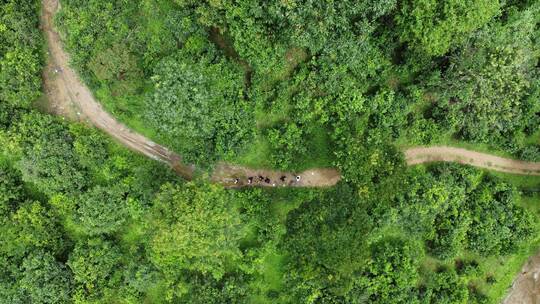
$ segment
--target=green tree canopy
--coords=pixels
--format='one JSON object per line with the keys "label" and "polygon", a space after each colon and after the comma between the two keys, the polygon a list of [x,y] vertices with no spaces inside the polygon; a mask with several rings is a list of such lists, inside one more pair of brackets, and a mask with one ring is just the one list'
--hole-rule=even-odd
{"label": "green tree canopy", "polygon": [[177,144],[176,148],[185,157],[186,161],[207,164],[214,157],[226,157],[243,146],[253,133],[252,118],[252,110],[243,98],[243,84],[244,76],[241,69],[225,59],[210,45],[203,45],[203,53],[195,58],[187,54],[189,50],[185,50],[174,56],[166,58],[158,65],[152,78],[156,90],[152,97],[147,99],[146,119],[156,128],[162,132],[164,137],[171,139]]}
{"label": "green tree canopy", "polygon": [[343,296],[350,291],[357,279],[357,274],[362,268],[367,247],[363,238],[370,229],[371,221],[359,201],[356,192],[347,185],[341,185],[335,190],[327,193],[311,201],[307,201],[289,215],[287,219],[287,233],[282,240],[282,246],[289,256],[286,277],[291,290],[298,302],[303,302],[311,298],[316,298],[324,294],[336,296]]}
{"label": "green tree canopy", "polygon": [[120,263],[120,252],[115,245],[101,239],[97,238],[95,239],[81,240],[76,244],[74,249],[70,254],[67,263],[73,274],[74,280],[78,289],[78,294],[83,298],[100,297],[106,288],[114,286],[113,275]]}
{"label": "green tree canopy", "polygon": [[23,262],[21,269],[23,273],[20,283],[21,288],[28,297],[29,303],[44,304],[58,304],[70,302],[72,290],[72,278],[70,273],[63,264],[58,263],[49,253],[39,251],[27,257]]}
{"label": "green tree canopy", "polygon": [[410,42],[413,48],[417,47],[429,55],[439,56],[443,55],[463,41],[470,33],[484,25],[493,17],[498,14],[501,6],[499,0],[476,0],[472,1],[456,0],[407,0],[405,1],[400,1],[399,13],[395,17],[396,22],[401,32],[401,40]]}
{"label": "green tree canopy", "polygon": [[75,215],[74,221],[83,232],[89,235],[109,234],[115,232],[126,220],[127,212],[126,199],[123,197],[128,195],[117,186],[104,187],[100,186],[96,186],[79,196],[77,209]]}
{"label": "green tree canopy", "polygon": [[506,22],[499,22],[478,32],[471,37],[459,52],[450,57],[450,66],[444,77],[442,87],[436,87],[441,93],[440,107],[445,110],[436,117],[448,121],[450,126],[455,126],[457,135],[461,138],[477,142],[489,143],[495,140],[510,148],[519,137],[518,133],[532,125],[538,125],[536,114],[540,109],[538,105],[540,71],[537,66],[539,57],[537,37],[540,8],[511,14]]}
{"label": "green tree canopy", "polygon": [[364,272],[360,286],[364,288],[369,297],[370,303],[405,303],[411,300],[412,296],[413,288],[417,283],[419,276],[417,269],[420,261],[423,256],[422,246],[417,242],[411,239],[406,239],[402,237],[388,237],[377,241],[370,245],[370,251],[371,257],[366,266]]}
{"label": "green tree canopy", "polygon": [[154,232],[152,236],[150,252],[153,263],[168,275],[177,276],[179,271],[183,269],[199,272],[210,275],[217,279],[221,279],[231,266],[239,262],[242,255],[238,247],[243,234],[239,213],[235,209],[228,193],[221,186],[214,185],[189,183],[182,186],[165,185],[154,202],[152,221],[148,224],[153,227]]}

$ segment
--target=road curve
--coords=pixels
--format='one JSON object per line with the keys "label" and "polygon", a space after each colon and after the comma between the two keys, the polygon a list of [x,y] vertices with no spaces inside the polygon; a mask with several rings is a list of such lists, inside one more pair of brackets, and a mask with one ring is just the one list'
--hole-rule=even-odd
{"label": "road curve", "polygon": [[[45,90],[50,100],[62,100],[62,109],[69,106],[76,109],[78,120],[85,121],[100,129],[131,150],[141,153],[151,158],[168,164],[180,175],[187,179],[192,179],[197,172],[194,166],[184,164],[181,157],[167,148],[158,144],[129,128],[115,119],[112,115],[107,112],[93,95],[89,88],[83,83],[74,69],[69,66],[69,55],[64,51],[60,36],[54,27],[53,19],[60,5],[58,0],[43,0],[41,26],[48,44],[48,64],[43,76]],[[301,172],[283,172],[275,170],[258,170],[221,163],[216,166],[214,173],[210,178],[213,182],[222,184],[228,187],[254,186],[275,187],[291,186],[296,187],[327,187],[335,185],[342,177],[336,169],[314,169]],[[55,113],[70,117],[67,112],[57,111]],[[258,178],[247,180],[250,176]]]}
{"label": "road curve", "polygon": [[[187,179],[192,179],[196,171],[194,167],[183,163],[181,157],[167,148],[156,143],[142,135],[133,131],[118,121],[105,110],[89,89],[81,80],[69,64],[69,56],[63,49],[60,36],[53,26],[53,18],[59,7],[59,0],[43,0],[42,26],[49,48],[49,68],[54,67],[55,73],[44,73],[44,83],[50,99],[64,98],[78,109],[79,118],[85,120],[108,134],[127,147],[151,158],[167,163],[179,174]],[[298,173],[294,172],[284,172],[273,170],[257,170],[224,163],[220,163],[216,167],[211,177],[211,181],[232,187],[247,186],[258,186],[279,187],[286,186],[309,187],[326,187],[335,185],[342,177],[337,169],[313,169]],[[534,175],[540,175],[540,163],[527,162],[509,159],[464,149],[444,146],[416,147],[404,150],[405,158],[408,165],[412,165],[437,161],[456,162],[497,171],[519,174]],[[271,181],[259,180],[259,176],[268,177]],[[249,176],[256,177],[252,181],[248,180]],[[50,92],[60,92],[55,95]]]}

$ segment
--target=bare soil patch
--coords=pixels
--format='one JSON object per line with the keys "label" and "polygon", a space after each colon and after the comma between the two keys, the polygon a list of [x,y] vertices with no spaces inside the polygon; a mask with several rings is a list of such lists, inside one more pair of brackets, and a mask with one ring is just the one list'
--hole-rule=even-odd
{"label": "bare soil patch", "polygon": [[522,269],[520,273],[514,281],[507,297],[503,300],[502,304],[536,304],[540,303],[540,253],[529,259]]}
{"label": "bare soil patch", "polygon": [[540,163],[523,161],[500,157],[488,154],[455,147],[441,146],[434,146],[432,147],[418,147],[410,148],[404,151],[405,157],[408,165],[412,165],[425,163],[442,161],[447,162],[456,162],[496,171],[503,172],[526,175],[540,175]]}

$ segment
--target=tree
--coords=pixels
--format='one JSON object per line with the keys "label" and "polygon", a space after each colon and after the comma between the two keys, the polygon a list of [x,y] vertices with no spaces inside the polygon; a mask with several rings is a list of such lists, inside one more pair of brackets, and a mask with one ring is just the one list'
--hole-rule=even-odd
{"label": "tree", "polygon": [[114,85],[113,94],[130,94],[135,93],[141,84],[142,73],[137,63],[137,59],[124,44],[116,43],[112,45],[112,47],[103,51],[98,51],[91,59],[88,64],[89,68],[94,74],[98,80],[106,84]]}
{"label": "tree", "polygon": [[240,262],[242,255],[238,247],[243,234],[239,214],[231,205],[227,192],[221,187],[213,185],[189,183],[183,186],[165,185],[155,200],[150,224],[154,230],[150,244],[151,259],[155,265],[169,276],[176,277],[181,269],[196,271],[210,275],[216,279],[222,278],[229,268],[228,266]]}
{"label": "tree", "polygon": [[56,261],[49,253],[39,251],[27,257],[23,262],[21,269],[23,274],[20,283],[21,288],[28,297],[29,302],[38,304],[58,304],[70,302],[72,289],[72,278],[70,273],[65,266]]}
{"label": "tree", "polygon": [[438,120],[445,121],[456,128],[456,135],[460,138],[471,141],[491,144],[496,143],[513,153],[517,151],[521,132],[538,123],[536,114],[540,109],[535,101],[540,91],[537,84],[540,75],[536,66],[539,56],[535,49],[535,38],[538,21],[536,16],[540,9],[536,9],[511,14],[506,23],[497,22],[473,35],[459,52],[450,57],[450,66],[444,76],[442,85],[435,88],[442,92],[438,107],[435,112]]}
{"label": "tree", "polygon": [[464,304],[469,303],[469,293],[464,279],[458,276],[455,270],[448,268],[440,268],[433,273],[429,274],[427,279],[427,283],[425,287],[421,288],[420,298],[423,303],[459,304]]}
{"label": "tree", "polygon": [[361,280],[361,285],[369,295],[369,299],[370,303],[403,303],[407,302],[411,299],[413,290],[417,283],[419,276],[417,270],[420,261],[423,255],[422,247],[418,243],[413,240],[400,237],[387,237],[371,244],[370,249],[371,257],[364,270],[364,275]]}
{"label": "tree", "polygon": [[29,107],[31,102],[35,100],[40,94],[41,84],[41,80],[40,76],[42,63],[41,56],[41,47],[42,41],[41,34],[38,29],[38,19],[35,14],[38,8],[36,3],[22,0],[10,0],[3,2],[0,6],[0,38],[3,42],[0,48],[0,101],[9,103],[13,106],[22,107]]}
{"label": "tree", "polygon": [[488,22],[492,18],[498,14],[501,6],[498,0],[476,0],[472,1],[452,0],[436,1],[438,0],[408,0],[400,2],[400,9],[399,13],[395,15],[395,20],[401,33],[400,40],[409,42],[411,47],[416,48],[432,56],[440,56],[446,54],[450,49],[454,48],[464,40],[468,35]]}
{"label": "tree", "polygon": [[20,174],[7,164],[0,162],[0,215],[6,215],[10,213],[16,206],[24,200],[24,196],[23,183],[21,180]]}
{"label": "tree", "polygon": [[47,250],[54,253],[60,252],[63,247],[63,242],[57,222],[53,217],[50,211],[45,208],[41,203],[28,201],[23,204],[13,213],[5,217],[1,229],[2,233],[1,238],[3,245],[0,251],[1,252],[10,256],[22,257],[29,253],[38,249]]}
{"label": "tree", "polygon": [[73,153],[72,148],[68,143],[60,141],[55,142],[41,143],[34,146],[28,151],[20,163],[20,167],[25,181],[34,183],[43,192],[51,195],[57,193],[66,193],[79,191],[86,185],[85,172],[80,167]]}
{"label": "tree", "polygon": [[468,203],[472,218],[471,227],[467,234],[468,243],[467,244],[468,248],[485,256],[490,255],[500,255],[514,252],[519,242],[525,241],[532,236],[533,228],[533,220],[531,214],[526,210],[516,204],[517,196],[516,189],[508,185],[493,178],[487,178],[483,184],[476,189]]}
{"label": "tree", "polygon": [[77,243],[69,256],[67,263],[73,274],[75,282],[79,289],[79,294],[82,293],[84,298],[100,298],[105,289],[116,286],[117,283],[114,274],[119,266],[121,257],[120,252],[116,246],[109,242],[98,238],[93,239],[82,240]]}
{"label": "tree", "polygon": [[272,156],[273,162],[276,166],[282,169],[288,169],[295,159],[305,155],[307,151],[303,137],[303,133],[302,128],[299,128],[295,123],[289,123],[281,127],[269,129],[267,137],[270,143],[271,147],[275,152]]}
{"label": "tree", "polygon": [[57,193],[70,193],[79,191],[84,188],[87,183],[86,172],[79,163],[73,148],[73,138],[64,125],[50,117],[33,113],[23,116],[22,120],[17,126],[17,132],[23,148],[23,156],[19,163],[24,182],[33,182],[41,192],[51,195]]}
{"label": "tree", "polygon": [[440,258],[444,259],[456,256],[464,247],[466,240],[466,235],[470,228],[471,219],[469,213],[460,205],[464,202],[455,201],[451,201],[459,204],[458,206],[450,204],[449,206],[436,217],[433,228],[434,228],[434,235],[428,238],[427,245],[431,253]]}
{"label": "tree", "polygon": [[[243,147],[247,140],[251,138],[253,129],[250,125],[253,115],[253,110],[243,97],[243,82],[244,76],[241,70],[230,62],[219,56],[216,50],[207,44],[200,55],[192,57],[181,51],[178,55],[166,58],[158,65],[153,76],[155,91],[152,98],[148,98],[145,116],[149,123],[162,133],[168,141],[174,143],[174,148],[182,154],[187,162],[195,162],[201,164],[207,164],[218,157],[226,157]],[[177,144],[178,142],[190,144]]]}
{"label": "tree", "polygon": [[79,196],[78,207],[75,213],[74,221],[81,229],[86,234],[92,236],[102,234],[110,234],[118,230],[125,221],[127,216],[127,209],[125,196],[128,195],[117,186],[107,187],[97,186]]}
{"label": "tree", "polygon": [[287,265],[286,278],[290,290],[297,302],[303,302],[324,296],[335,297],[344,296],[352,289],[365,260],[366,245],[364,239],[372,223],[358,199],[357,193],[348,185],[342,184],[336,189],[305,203],[288,215],[286,224],[287,232],[283,238],[281,246],[289,256]]}
{"label": "tree", "polygon": [[29,107],[30,103],[40,96],[41,82],[39,75],[41,68],[41,62],[40,55],[35,53],[32,49],[24,48],[16,48],[7,52],[0,61],[0,99],[8,102],[15,106],[22,107]]}

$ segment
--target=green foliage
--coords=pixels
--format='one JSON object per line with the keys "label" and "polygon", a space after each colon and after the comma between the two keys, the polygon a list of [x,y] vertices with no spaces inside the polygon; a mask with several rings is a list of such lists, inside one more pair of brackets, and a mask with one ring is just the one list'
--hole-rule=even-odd
{"label": "green foliage", "polygon": [[72,271],[78,294],[84,298],[98,297],[103,293],[105,288],[112,285],[113,278],[112,277],[120,261],[121,256],[117,247],[110,242],[99,239],[90,239],[86,241],[84,240],[79,241],[75,246],[68,259],[67,264]]}
{"label": "green foliage", "polygon": [[291,164],[296,157],[296,155],[304,155],[307,151],[305,144],[303,141],[303,131],[295,124],[288,124],[280,128],[274,128],[268,131],[268,139],[272,149],[276,150],[276,154],[273,154],[273,163],[278,167],[282,169],[288,169],[289,164]]}
{"label": "green foliage", "polygon": [[450,67],[443,77],[440,89],[442,94],[437,115],[454,127],[459,138],[480,143],[490,143],[495,142],[514,154],[518,150],[523,132],[529,130],[531,125],[537,125],[538,121],[536,114],[539,110],[536,100],[540,90],[538,86],[539,72],[537,64],[539,58],[538,43],[535,39],[538,27],[538,9],[511,14],[505,23],[499,22],[478,32],[466,43],[462,49],[450,58]]}
{"label": "green foliage", "polygon": [[41,80],[35,75],[39,75],[41,65],[40,60],[40,55],[35,53],[32,49],[25,48],[11,50],[5,53],[0,63],[0,98],[17,106],[26,107],[40,95]]}
{"label": "green foliage", "polygon": [[222,160],[233,162],[248,154],[254,166],[272,166],[293,171],[315,166],[337,166],[345,180],[332,189],[254,189],[230,190],[198,180],[186,184],[161,164],[127,152],[98,131],[79,124],[68,124],[27,108],[39,94],[42,63],[42,40],[38,27],[39,1],[0,0],[0,269],[0,303],[480,303],[497,302],[498,289],[508,287],[502,273],[512,273],[523,254],[515,254],[520,246],[529,242],[538,228],[536,214],[521,206],[520,192],[502,180],[465,166],[439,165],[407,169],[394,140],[404,145],[434,143],[454,138],[490,145],[529,159],[538,159],[538,147],[534,144],[538,119],[539,6],[533,1],[442,0],[307,1],[81,0],[64,0],[56,21],[73,64],[107,109],[126,123],[180,153],[185,160],[206,166]]}
{"label": "green foliage", "polygon": [[400,2],[400,12],[395,18],[397,24],[401,32],[401,40],[410,42],[413,47],[417,47],[428,54],[438,56],[446,54],[450,49],[455,47],[472,32],[485,24],[493,17],[499,13],[500,5],[499,1],[485,0],[464,1],[462,0],[446,0],[442,1],[432,0],[409,0]]}
{"label": "green foliage", "polygon": [[20,166],[23,176],[23,180],[34,183],[40,191],[48,194],[52,194],[58,192],[71,192],[81,190],[86,184],[85,172],[78,161],[73,148],[73,139],[64,125],[55,122],[53,118],[33,114],[24,116],[18,128],[19,135],[23,144],[23,157],[20,162]]}
{"label": "green foliage", "polygon": [[126,219],[126,210],[127,208],[125,199],[122,197],[126,195],[122,190],[117,187],[106,188],[98,186],[81,195],[79,199],[78,207],[75,214],[74,223],[86,234],[90,235],[109,234],[115,232],[123,224]]}
{"label": "green foliage", "polygon": [[72,280],[71,275],[65,266],[55,260],[50,254],[42,252],[37,252],[27,257],[23,262],[21,269],[23,273],[20,283],[21,288],[26,295],[31,303],[55,304],[65,303],[70,301],[72,284]]}
{"label": "green foliage", "polygon": [[230,205],[229,195],[221,187],[213,185],[200,185],[189,183],[183,186],[165,185],[154,202],[153,215],[151,225],[154,231],[150,245],[151,256],[153,263],[167,274],[174,275],[181,269],[199,272],[210,275],[218,280],[223,277],[229,267],[240,261],[242,255],[238,247],[242,233],[239,215],[235,211]]}
{"label": "green foliage", "polygon": [[311,201],[306,202],[288,216],[287,221],[287,233],[283,239],[282,247],[289,255],[286,275],[289,288],[297,301],[304,302],[318,297],[324,294],[338,296],[342,296],[351,290],[356,279],[356,274],[361,269],[366,248],[363,237],[370,228],[370,220],[357,199],[356,193],[347,185],[341,185],[335,190],[327,193]]}
{"label": "green foliage", "polygon": [[205,52],[193,59],[184,51],[175,56],[164,59],[157,67],[153,79],[156,90],[153,96],[147,102],[146,118],[152,125],[163,133],[165,137],[184,144],[175,144],[187,161],[205,164],[217,157],[227,157],[244,145],[252,133],[252,129],[249,124],[253,119],[247,103],[243,99],[243,75],[240,70],[229,62],[217,56],[217,51],[207,44]]}
{"label": "green foliage", "polygon": [[422,303],[466,304],[464,303],[469,303],[469,293],[465,284],[465,280],[457,275],[456,271],[450,268],[442,268],[433,273],[430,274],[424,290],[420,296]]}
{"label": "green foliage", "polygon": [[418,243],[401,237],[388,237],[375,242],[370,245],[370,252],[371,256],[364,270],[364,276],[360,284],[366,291],[369,296],[370,303],[405,303],[409,301],[412,296],[413,287],[417,284],[418,276],[417,269],[423,253]]}
{"label": "green foliage", "polygon": [[38,20],[34,15],[38,8],[37,1],[13,0],[2,2],[0,9],[0,40],[2,40],[2,45],[0,45],[0,102],[6,102],[18,107],[27,107],[40,95],[41,83],[40,75],[42,62],[41,53],[42,38],[41,38],[38,27]]}
{"label": "green foliage", "polygon": [[98,80],[107,84],[111,83],[114,84],[113,93],[120,93],[132,94],[140,85],[140,78],[142,77],[142,73],[137,64],[136,57],[130,53],[126,46],[116,43],[111,48],[97,54],[91,59],[88,65],[89,69],[94,73]]}
{"label": "green foliage", "polygon": [[6,164],[0,162],[0,214],[3,215],[7,214],[24,199],[23,192],[23,187],[20,175],[19,176],[18,172]]}
{"label": "green foliage", "polygon": [[484,255],[503,254],[509,253],[515,250],[518,243],[529,238],[532,234],[533,220],[531,214],[522,208],[516,205],[517,194],[515,189],[504,183],[497,183],[496,180],[488,180],[475,191],[472,199],[468,202],[472,217],[471,228],[468,233],[468,247],[472,250]]}

